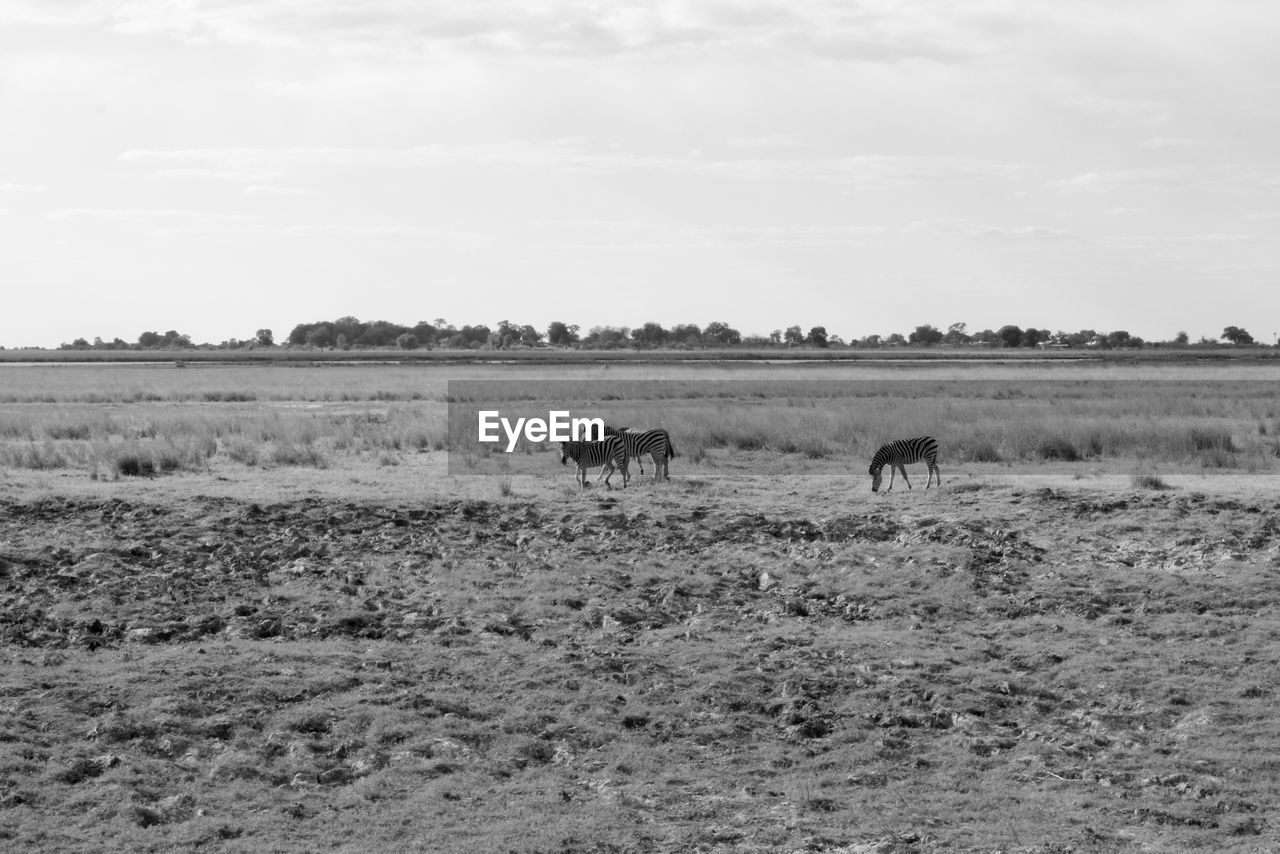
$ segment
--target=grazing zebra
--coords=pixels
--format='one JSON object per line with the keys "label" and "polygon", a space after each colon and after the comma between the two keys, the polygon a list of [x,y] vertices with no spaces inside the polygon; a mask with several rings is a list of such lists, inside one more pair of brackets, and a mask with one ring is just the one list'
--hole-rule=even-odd
{"label": "grazing zebra", "polygon": [[573,459],[576,465],[576,480],[580,485],[580,490],[586,488],[586,470],[600,465],[606,488],[611,489],[609,480],[616,468],[622,471],[624,489],[629,478],[627,453],[625,445],[621,439],[615,436],[608,436],[602,441],[573,441],[561,442],[562,456],[562,465],[566,464],[569,459]]}
{"label": "grazing zebra", "polygon": [[891,470],[891,480],[887,491],[891,490],[894,481],[895,471],[900,471],[910,490],[911,487],[904,466],[922,461],[927,464],[929,472],[926,489],[936,475],[938,486],[942,485],[937,463],[938,442],[933,438],[924,436],[909,439],[893,441],[880,447],[873,457],[868,472],[873,477],[872,492],[878,491],[882,481],[882,469],[887,463]]}
{"label": "grazing zebra", "polygon": [[627,428],[614,428],[606,425],[603,430],[607,436],[620,436],[625,443],[628,457],[636,459],[640,472],[643,476],[643,455],[649,455],[654,463],[654,479],[658,479],[659,474],[669,481],[668,460],[676,455],[669,434],[665,429],[657,428],[639,432],[632,432]]}

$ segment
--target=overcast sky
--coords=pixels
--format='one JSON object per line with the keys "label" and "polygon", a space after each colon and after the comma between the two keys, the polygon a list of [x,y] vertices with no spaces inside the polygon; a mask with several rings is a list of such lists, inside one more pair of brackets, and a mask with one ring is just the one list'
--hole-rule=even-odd
{"label": "overcast sky", "polygon": [[0,344],[53,346],[76,337],[135,340],[141,331],[175,329],[208,343],[345,315],[410,324],[441,317],[456,324],[623,325],[726,322],[746,333],[819,325],[845,338],[938,326],[1124,329],[1150,339],[1213,336],[1238,324],[1269,344],[1280,324],[1280,6],[1267,0],[1105,0],[980,2],[889,0],[681,0],[666,2],[464,0],[3,0],[0,16]]}

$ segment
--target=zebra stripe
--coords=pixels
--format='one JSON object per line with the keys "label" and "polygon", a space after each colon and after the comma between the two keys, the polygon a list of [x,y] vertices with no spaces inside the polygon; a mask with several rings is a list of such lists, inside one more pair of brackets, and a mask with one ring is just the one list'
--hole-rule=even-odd
{"label": "zebra stripe", "polygon": [[878,491],[882,481],[882,468],[889,464],[891,472],[890,484],[886,492],[892,489],[895,473],[900,471],[909,489],[911,488],[904,466],[924,461],[927,465],[929,473],[926,490],[936,475],[937,485],[941,485],[940,473],[937,466],[938,443],[934,438],[926,436],[894,441],[880,447],[872,458],[868,473],[873,477],[872,492]]}
{"label": "zebra stripe", "polygon": [[563,466],[569,459],[573,459],[576,465],[575,479],[580,485],[580,490],[586,487],[586,473],[589,468],[601,467],[601,474],[604,478],[606,488],[611,489],[609,479],[616,469],[622,472],[624,489],[629,478],[627,453],[625,445],[621,439],[615,436],[610,436],[601,441],[569,441],[561,443]]}
{"label": "zebra stripe", "polygon": [[633,432],[626,428],[614,428],[606,425],[603,430],[607,436],[618,436],[624,441],[628,457],[636,460],[641,475],[643,475],[643,457],[648,454],[654,463],[654,480],[660,476],[669,480],[668,462],[676,453],[668,432],[660,427],[640,432]]}

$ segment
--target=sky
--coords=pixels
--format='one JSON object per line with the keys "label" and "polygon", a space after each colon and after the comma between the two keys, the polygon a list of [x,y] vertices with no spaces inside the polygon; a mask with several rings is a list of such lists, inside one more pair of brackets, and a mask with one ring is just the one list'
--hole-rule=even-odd
{"label": "sky", "polygon": [[1272,344],[1280,318],[1280,6],[1267,0],[664,0],[169,0],[5,0],[0,5],[0,345],[12,347],[175,330],[209,344],[345,315],[387,321],[594,326],[724,322],[748,335],[817,324],[846,339],[938,326],[1124,330],[1151,340],[1214,338],[1233,324]]}

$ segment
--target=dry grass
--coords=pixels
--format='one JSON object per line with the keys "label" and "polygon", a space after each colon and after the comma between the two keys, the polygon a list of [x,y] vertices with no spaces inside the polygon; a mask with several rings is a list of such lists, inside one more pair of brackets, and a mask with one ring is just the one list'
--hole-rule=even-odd
{"label": "dry grass", "polygon": [[402,504],[329,497],[272,503],[193,497],[184,500],[29,498],[2,503],[0,538],[7,595],[0,676],[0,836],[13,850],[391,850],[623,852],[857,850],[910,851],[1265,850],[1274,846],[1276,695],[1275,497],[1232,499],[1185,491],[1115,494],[993,486],[887,496],[850,495],[843,484],[793,481],[801,490],[749,478],[737,489],[677,481],[660,492],[578,496],[558,482],[478,499],[432,496]]}
{"label": "dry grass", "polygon": [[[855,471],[883,441],[908,435],[933,435],[941,439],[945,465],[971,463],[1090,462],[1124,472],[1137,459],[1152,459],[1180,471],[1221,470],[1272,471],[1280,445],[1275,436],[1280,394],[1273,383],[1221,378],[1211,370],[1185,379],[1148,381],[1100,376],[1056,364],[1048,368],[1023,368],[1006,380],[970,373],[956,377],[905,379],[897,368],[881,379],[866,379],[865,369],[846,378],[830,378],[831,368],[756,368],[754,373],[710,371],[700,366],[663,368],[668,377],[655,381],[620,377],[549,380],[546,366],[509,368],[525,378],[515,382],[467,380],[482,372],[476,367],[451,367],[424,378],[421,369],[394,365],[333,367],[205,367],[180,371],[155,367],[5,368],[7,404],[0,403],[0,467],[111,470],[122,448],[144,441],[168,446],[158,470],[197,471],[213,457],[251,466],[325,466],[342,457],[381,460],[429,450],[449,450],[469,472],[507,456],[474,441],[475,412],[495,399],[504,408],[541,416],[554,407],[604,417],[609,423],[668,427],[684,464],[716,471],[734,458],[777,457],[779,469]],[[521,441],[510,463],[524,473],[541,470],[548,444]]]}

